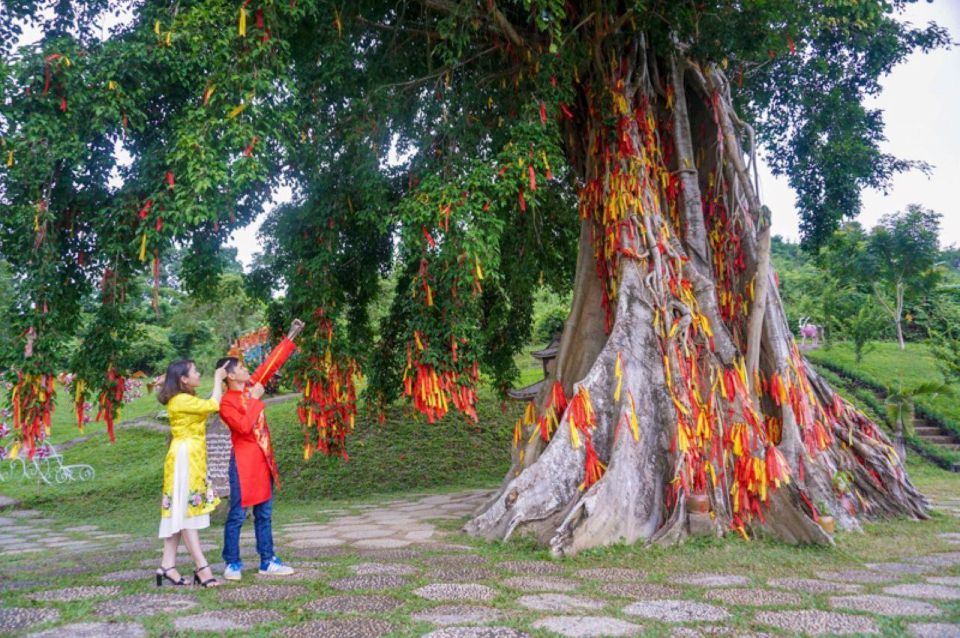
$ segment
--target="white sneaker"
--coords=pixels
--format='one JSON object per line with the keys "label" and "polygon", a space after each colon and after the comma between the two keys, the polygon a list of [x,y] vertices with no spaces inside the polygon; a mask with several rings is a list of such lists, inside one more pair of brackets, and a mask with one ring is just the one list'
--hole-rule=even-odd
{"label": "white sneaker", "polygon": [[242,563],[233,563],[226,566],[223,573],[223,578],[226,580],[237,581],[241,580]]}
{"label": "white sneaker", "polygon": [[273,557],[265,569],[261,567],[258,573],[262,575],[281,576],[294,574],[294,569],[287,565],[283,564],[279,558]]}

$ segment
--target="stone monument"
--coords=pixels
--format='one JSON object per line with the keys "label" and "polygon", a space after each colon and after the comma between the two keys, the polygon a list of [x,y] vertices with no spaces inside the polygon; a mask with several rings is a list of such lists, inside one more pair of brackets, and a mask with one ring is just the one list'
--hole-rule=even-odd
{"label": "stone monument", "polygon": [[230,492],[229,477],[229,463],[232,447],[230,431],[221,421],[218,415],[213,415],[208,422],[206,433],[207,457],[207,470],[209,479],[217,495],[221,497],[228,496]]}

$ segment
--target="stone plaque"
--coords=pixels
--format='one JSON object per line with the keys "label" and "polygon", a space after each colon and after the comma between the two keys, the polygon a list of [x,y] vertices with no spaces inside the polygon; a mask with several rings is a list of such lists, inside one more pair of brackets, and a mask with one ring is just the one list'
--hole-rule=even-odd
{"label": "stone plaque", "polygon": [[218,496],[225,497],[230,494],[229,477],[229,464],[232,448],[230,431],[221,421],[217,415],[213,415],[208,422],[206,432],[207,458],[207,470],[210,482]]}

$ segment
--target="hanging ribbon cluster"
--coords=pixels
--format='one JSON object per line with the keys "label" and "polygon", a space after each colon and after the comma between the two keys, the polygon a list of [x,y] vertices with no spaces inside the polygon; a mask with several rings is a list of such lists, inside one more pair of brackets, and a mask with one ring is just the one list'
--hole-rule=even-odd
{"label": "hanging ribbon cluster", "polygon": [[333,356],[333,322],[326,316],[323,308],[319,308],[313,313],[317,324],[318,343],[323,349],[322,355],[318,353],[307,357],[307,366],[294,377],[294,384],[301,389],[302,396],[297,409],[304,435],[304,460],[309,459],[315,450],[326,456],[339,456],[345,460],[349,459],[345,444],[347,435],[354,430],[357,411],[357,395],[355,382],[363,378],[359,364],[355,359]]}
{"label": "hanging ribbon cluster", "polygon": [[606,465],[601,462],[593,445],[592,438],[592,433],[596,426],[596,418],[591,402],[589,392],[585,386],[581,386],[575,394],[569,405],[567,416],[570,432],[571,445],[576,449],[580,448],[582,444],[585,449],[584,478],[580,486],[580,490],[586,490],[601,478],[606,469]]}
{"label": "hanging ribbon cluster", "polygon": [[10,395],[14,430],[17,441],[8,452],[10,458],[17,458],[21,453],[26,453],[28,459],[32,459],[50,431],[51,418],[55,403],[55,376],[46,374],[18,374],[18,379],[12,388]]}
{"label": "hanging ribbon cluster", "polygon": [[347,461],[348,457],[345,445],[346,436],[354,430],[357,407],[355,378],[363,378],[356,360],[349,359],[343,366],[338,362],[325,362],[317,366],[317,359],[310,359],[311,364],[323,371],[315,381],[308,378],[301,380],[302,390],[302,399],[298,407],[298,416],[304,428],[305,439],[304,448],[304,459],[310,459],[314,449],[327,456],[338,455]]}
{"label": "hanging ribbon cluster", "polygon": [[98,398],[98,404],[99,408],[95,420],[105,422],[110,442],[115,442],[114,425],[115,421],[120,419],[126,390],[126,379],[122,374],[118,374],[111,365],[104,376],[106,381]]}
{"label": "hanging ribbon cluster", "polygon": [[533,441],[538,436],[545,442],[549,441],[559,425],[568,406],[568,402],[561,383],[554,381],[549,394],[542,414],[538,419],[536,403],[532,400],[528,403],[524,411],[515,424],[513,438],[513,447],[519,450],[518,465],[521,469],[524,465],[525,450],[521,446],[524,428],[529,428],[530,435],[527,443]]}
{"label": "hanging ribbon cluster", "polygon": [[719,310],[721,318],[730,329],[734,341],[742,351],[746,351],[746,324],[751,304],[754,298],[754,282],[751,281],[742,289],[737,285],[746,269],[745,259],[740,240],[740,235],[743,231],[742,217],[733,218],[727,209],[724,197],[716,182],[716,174],[711,172],[708,176],[709,187],[705,192],[702,203],[705,221],[709,228],[707,237],[711,250]]}
{"label": "hanging ribbon cluster", "polygon": [[90,421],[88,412],[90,405],[87,400],[86,382],[81,379],[75,379],[73,390],[73,401],[74,413],[78,428],[80,432],[84,431],[85,425]]}
{"label": "hanging ribbon cluster", "polygon": [[[517,475],[520,471],[524,464],[525,449],[520,446],[523,441],[523,430],[532,426],[536,423],[537,419],[536,412],[536,402],[532,400],[527,403],[523,413],[515,423],[512,441],[512,447],[518,451],[518,464]],[[535,430],[532,436],[536,436]]]}
{"label": "hanging ribbon cluster", "polygon": [[[463,307],[457,282],[472,280],[472,294],[475,299],[482,293],[482,282],[485,276],[479,256],[475,254],[470,258],[466,251],[456,252],[452,245],[459,239],[451,236],[451,215],[466,204],[469,194],[463,191],[458,200],[438,205],[431,213],[431,228],[424,224],[420,226],[423,256],[420,261],[418,270],[411,282],[411,297],[417,301],[422,326],[438,333],[447,331],[449,335],[449,346],[436,353],[430,352],[431,341],[421,329],[413,330],[412,339],[406,343],[406,364],[403,374],[403,394],[418,412],[426,416],[428,423],[434,423],[448,413],[451,405],[475,423],[478,419],[476,411],[479,370],[477,361],[464,358],[463,350],[470,345],[466,337],[455,335],[449,309],[440,309],[435,303],[436,280],[431,270],[429,259],[444,250],[451,251],[456,257],[456,268],[445,272],[450,288],[450,297],[455,308]],[[435,234],[442,238],[443,246]]]}
{"label": "hanging ribbon cluster", "polygon": [[61,112],[66,113],[68,109],[68,103],[64,85],[62,80],[53,85],[53,77],[55,72],[59,76],[65,68],[69,68],[72,64],[68,57],[59,53],[54,53],[49,55],[45,58],[44,73],[44,85],[42,91],[43,96],[47,96],[51,88],[54,88],[54,93],[59,99],[59,103],[58,107]]}
{"label": "hanging ribbon cluster", "polygon": [[[254,27],[261,32],[260,41],[264,43],[270,40],[271,36],[271,32],[269,28],[265,26],[264,12],[262,8],[258,8],[253,11],[254,19]],[[246,37],[248,28],[248,12],[247,8],[250,4],[252,0],[244,0],[239,11],[238,20],[238,37]]]}
{"label": "hanging ribbon cluster", "polygon": [[746,536],[745,523],[755,516],[763,520],[762,506],[767,503],[770,491],[790,482],[789,469],[782,455],[767,438],[767,430],[758,413],[754,408],[748,389],[743,361],[739,360],[735,371],[725,370],[722,380],[722,396],[729,403],[740,406],[740,412],[745,421],[735,421],[727,429],[723,442],[725,450],[733,459],[732,479],[729,491],[733,513],[731,527]]}
{"label": "hanging ribbon cluster", "polygon": [[561,383],[555,381],[552,387],[545,406],[543,413],[537,421],[537,431],[544,442],[549,441],[554,431],[559,427],[560,421],[567,407],[568,402]]}
{"label": "hanging ribbon cluster", "polygon": [[421,356],[425,348],[424,339],[418,330],[414,332],[416,355],[408,345],[407,352],[407,363],[403,375],[403,395],[412,400],[413,407],[426,416],[429,424],[441,419],[448,413],[450,402],[459,411],[475,422],[478,418],[476,411],[477,396],[476,389],[479,379],[478,365],[475,360],[465,374],[452,369],[438,371],[434,365],[422,361]]}

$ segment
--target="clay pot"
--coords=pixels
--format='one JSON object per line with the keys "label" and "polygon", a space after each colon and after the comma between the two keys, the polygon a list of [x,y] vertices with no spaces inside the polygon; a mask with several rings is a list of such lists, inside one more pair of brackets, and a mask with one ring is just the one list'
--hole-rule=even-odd
{"label": "clay pot", "polygon": [[708,513],[710,509],[710,501],[708,495],[700,493],[702,494],[693,494],[688,497],[687,501],[688,507],[690,512],[701,513]]}
{"label": "clay pot", "polygon": [[828,515],[821,515],[819,519],[819,523],[822,528],[827,534],[832,535],[834,534],[835,526],[835,521],[833,517]]}

